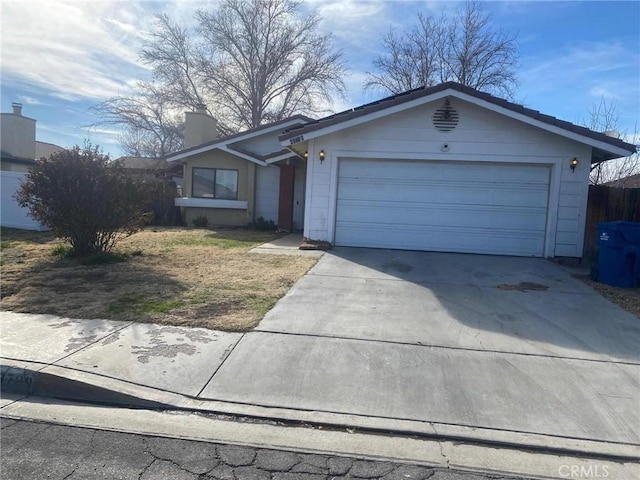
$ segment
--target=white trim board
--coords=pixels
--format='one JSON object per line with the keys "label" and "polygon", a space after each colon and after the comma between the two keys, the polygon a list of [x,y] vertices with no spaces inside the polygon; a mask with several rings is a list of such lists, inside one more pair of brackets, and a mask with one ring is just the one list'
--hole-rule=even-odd
{"label": "white trim board", "polygon": [[248,201],[228,200],[201,198],[188,197],[175,198],[175,205],[181,207],[217,208],[234,209],[248,209]]}
{"label": "white trim board", "polygon": [[[600,141],[530,117],[468,94],[463,93],[453,89],[448,89],[400,104],[396,105],[332,125],[295,137],[282,140],[281,145],[288,147],[294,144],[320,137],[390,115],[447,97],[453,97],[481,107],[486,109],[569,139],[622,157],[632,155],[634,152]],[[298,141],[292,143],[292,139]]]}

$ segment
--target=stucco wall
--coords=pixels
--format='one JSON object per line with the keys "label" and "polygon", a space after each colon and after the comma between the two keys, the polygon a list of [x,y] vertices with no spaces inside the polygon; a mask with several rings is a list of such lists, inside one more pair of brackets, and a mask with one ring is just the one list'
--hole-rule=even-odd
{"label": "stucco wall", "polygon": [[2,113],[0,116],[0,142],[2,151],[15,157],[31,159],[35,159],[36,137],[36,120],[11,113]]}
{"label": "stucco wall", "polygon": [[184,218],[188,226],[192,226],[195,219],[203,216],[207,218],[207,226],[246,226],[249,222],[247,218],[246,210],[235,209],[215,208],[184,207]]}
{"label": "stucco wall", "polygon": [[[450,105],[459,113],[459,124],[451,132],[440,132],[434,128],[431,119],[434,111],[443,105],[442,99],[321,137],[309,141],[309,158],[307,170],[307,185],[304,236],[314,240],[334,241],[338,163],[341,157],[382,158],[422,161],[435,160],[441,161],[504,162],[514,163],[545,164],[551,166],[551,180],[545,252],[545,256],[581,256],[588,190],[588,181],[591,153],[591,147],[529,125],[453,97]],[[568,164],[573,157],[578,158],[579,164],[574,173]],[[321,149],[325,151],[325,160],[322,165],[317,157]]]}
{"label": "stucco wall", "polygon": [[192,172],[194,167],[230,169],[238,170],[238,195],[237,200],[247,202],[247,209],[242,209],[184,207],[185,222],[192,224],[193,218],[204,215],[208,218],[210,225],[228,225],[235,226],[246,225],[253,222],[254,200],[255,164],[239,158],[225,152],[215,150],[196,155],[188,159],[184,169],[183,196],[192,197]]}

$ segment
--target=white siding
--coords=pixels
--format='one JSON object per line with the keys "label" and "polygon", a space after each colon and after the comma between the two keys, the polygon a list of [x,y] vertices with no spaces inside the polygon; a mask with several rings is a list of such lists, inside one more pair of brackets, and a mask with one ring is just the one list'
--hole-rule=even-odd
{"label": "white siding", "polygon": [[[453,97],[450,105],[458,111],[460,119],[457,127],[451,132],[439,132],[432,126],[431,119],[434,111],[442,105],[442,99],[309,141],[309,155],[307,182],[305,236],[314,240],[335,241],[335,221],[339,163],[341,158],[355,158],[401,159],[411,161],[436,161],[497,162],[547,165],[550,169],[549,212],[547,218],[545,256],[581,256],[588,189],[588,181],[591,153],[591,147],[542,130]],[[576,156],[580,162],[574,173],[569,169],[569,162]],[[321,165],[317,155],[321,149],[325,151],[325,161]],[[444,143],[448,145],[448,151],[443,151]]]}
{"label": "white siding", "polygon": [[271,220],[276,224],[278,221],[279,192],[280,169],[278,167],[269,165],[265,167],[261,166],[256,167],[256,173],[255,220],[262,216],[266,221]]}
{"label": "white siding", "polygon": [[13,197],[16,191],[17,191],[26,175],[25,173],[3,171],[0,173],[1,185],[1,210],[0,215],[1,225],[7,227],[39,231],[46,230],[46,228],[28,216],[28,209],[21,208]]}

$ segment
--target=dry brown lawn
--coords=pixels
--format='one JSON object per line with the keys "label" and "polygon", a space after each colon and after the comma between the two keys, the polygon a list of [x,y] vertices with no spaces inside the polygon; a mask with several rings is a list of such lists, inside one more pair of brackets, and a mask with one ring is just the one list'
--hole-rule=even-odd
{"label": "dry brown lawn", "polygon": [[243,230],[218,230],[175,228],[149,229],[125,239],[116,248],[127,257],[124,262],[88,265],[53,253],[62,249],[62,244],[47,233],[2,229],[1,263],[1,309],[19,312],[51,314],[74,318],[102,318],[194,326],[231,331],[245,331],[255,327],[264,315],[318,259],[306,257],[257,254],[247,253],[255,246],[277,238],[277,234]]}

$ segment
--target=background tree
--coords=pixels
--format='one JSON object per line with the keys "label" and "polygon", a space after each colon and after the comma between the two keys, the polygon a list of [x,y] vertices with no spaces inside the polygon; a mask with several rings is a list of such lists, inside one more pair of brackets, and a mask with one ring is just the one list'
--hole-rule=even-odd
{"label": "background tree", "polygon": [[344,94],[343,78],[346,71],[341,52],[333,49],[331,35],[318,34],[320,16],[315,12],[302,16],[299,0],[222,0],[216,10],[200,10],[196,12],[197,29],[190,30],[173,21],[168,15],[159,15],[149,40],[141,50],[141,59],[153,71],[153,82],[140,82],[136,95],[110,99],[95,108],[104,119],[99,123],[119,124],[123,127],[125,148],[139,152],[151,150],[155,157],[175,149],[176,117],[181,118],[185,110],[204,103],[218,120],[222,135],[288,117],[297,113],[315,115],[329,112],[332,96]]}
{"label": "background tree", "polygon": [[109,252],[119,240],[139,230],[148,220],[144,206],[147,199],[146,191],[137,181],[127,174],[119,162],[111,162],[109,156],[101,154],[98,147],[87,143],[82,147],[76,146],[37,160],[16,195],[17,202],[30,210],[30,216],[50,228],[55,236],[67,240],[71,245],[74,255],[81,256]]}
{"label": "background tree", "polygon": [[399,33],[392,29],[383,37],[382,44],[385,53],[375,57],[373,61],[374,71],[368,73],[365,88],[395,94],[422,86],[431,86],[447,81],[454,81],[473,88],[502,96],[511,97],[517,84],[518,49],[516,37],[494,29],[489,15],[479,1],[466,2],[465,8],[452,16],[444,13],[437,17],[418,14],[418,24],[411,30]]}
{"label": "background tree", "polygon": [[168,96],[167,92],[160,90],[148,82],[138,82],[140,93],[134,96],[112,98],[94,107],[94,110],[103,118],[98,124],[122,126],[122,131],[119,137],[119,142],[126,156],[159,158],[182,148],[184,137],[184,123],[182,117],[183,112],[177,112],[171,102],[167,101]]}
{"label": "background tree", "polygon": [[[619,133],[621,138],[630,143],[637,143],[639,138],[637,125],[634,129],[635,133],[630,135],[626,132],[620,132],[620,114],[618,105],[615,99],[609,101],[603,96],[598,103],[594,103],[588,113],[588,119],[580,122],[586,127],[594,131],[601,132],[614,131]],[[615,182],[633,175],[640,174],[640,157],[637,150],[632,156],[607,161],[592,165],[590,175],[590,183],[595,185],[608,184],[615,186]]]}

